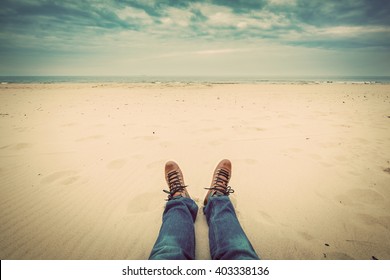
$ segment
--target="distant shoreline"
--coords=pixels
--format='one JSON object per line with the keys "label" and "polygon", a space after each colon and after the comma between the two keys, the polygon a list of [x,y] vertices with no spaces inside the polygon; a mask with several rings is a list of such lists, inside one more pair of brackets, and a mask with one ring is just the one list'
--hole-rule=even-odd
{"label": "distant shoreline", "polygon": [[0,76],[0,84],[41,84],[74,83],[145,83],[158,84],[163,83],[208,84],[322,84],[326,83],[349,84],[390,84],[390,76],[358,76],[308,77],[272,77],[250,76]]}

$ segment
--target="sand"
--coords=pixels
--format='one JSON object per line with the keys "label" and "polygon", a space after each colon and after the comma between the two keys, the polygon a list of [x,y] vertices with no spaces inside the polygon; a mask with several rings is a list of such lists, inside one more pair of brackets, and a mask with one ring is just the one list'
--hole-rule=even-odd
{"label": "sand", "polygon": [[390,85],[338,84],[275,85],[213,84],[1,84],[0,92],[0,259],[147,259],[159,231],[166,196],[161,190],[166,188],[163,171],[165,161],[174,160],[181,166],[190,193],[200,206],[196,224],[196,259],[210,259],[208,244],[208,228],[201,206],[215,166],[223,158],[231,159],[233,166],[231,185],[236,191],[231,197],[239,220],[258,254],[264,259],[390,259]]}

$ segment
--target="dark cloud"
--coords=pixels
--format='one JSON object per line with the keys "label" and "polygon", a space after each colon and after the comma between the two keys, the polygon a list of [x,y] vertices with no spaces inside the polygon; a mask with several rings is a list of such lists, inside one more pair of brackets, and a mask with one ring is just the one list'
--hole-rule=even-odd
{"label": "dark cloud", "polygon": [[[138,31],[142,33],[163,38],[186,38],[214,40],[247,40],[266,39],[282,44],[300,45],[311,47],[340,48],[355,48],[376,47],[389,49],[390,11],[390,1],[376,0],[307,0],[285,1],[255,0],[201,0],[193,1],[159,0],[152,1],[140,0],[116,0],[104,1],[86,0],[82,1],[38,0],[2,0],[0,12],[0,52],[9,53],[11,49],[25,47],[26,43],[30,48],[44,49],[51,48],[55,49],[59,46],[88,46],[90,38],[97,38],[101,35],[130,30]],[[349,34],[327,32],[322,29],[340,27],[362,27]],[[185,11],[186,24],[181,24],[175,21],[175,11]],[[215,14],[219,11],[227,17],[217,20]],[[122,17],[119,12],[128,9],[128,15]],[[168,18],[173,22],[170,26],[166,24]],[[208,13],[208,9],[213,9],[213,14]]]}
{"label": "dark cloud", "polygon": [[45,1],[41,0],[33,1],[26,1],[22,2],[16,1],[4,0],[2,4],[4,8],[0,15],[0,22],[2,30],[9,28],[19,28],[21,33],[23,30],[30,31],[33,27],[37,33],[42,27],[51,28],[61,28],[61,25],[72,26],[80,28],[87,27],[100,27],[109,29],[118,28],[125,28],[130,29],[138,27],[120,19],[115,13],[108,9],[94,5],[96,3],[89,1]]}
{"label": "dark cloud", "polygon": [[40,61],[57,66],[61,60],[66,63],[73,60],[79,63],[80,59],[90,59],[97,62],[104,54],[119,61],[124,57],[146,58],[153,52],[157,56],[174,51],[186,53],[215,46],[221,46],[229,49],[253,47],[264,45],[305,47],[303,54],[310,48],[326,51],[330,49],[343,52],[379,51],[388,55],[390,48],[390,1],[384,0],[202,0],[189,1],[167,0],[24,0],[1,0],[0,19],[0,50],[1,72],[7,72],[10,67],[20,68],[29,63],[38,65]]}
{"label": "dark cloud", "polygon": [[123,8],[124,7],[128,6],[144,10],[148,15],[155,17],[160,17],[165,15],[165,10],[170,7],[178,8],[180,9],[184,9],[188,8],[191,4],[205,1],[187,1],[165,0],[155,1],[133,0],[114,0],[113,4]]}
{"label": "dark cloud", "polygon": [[282,15],[290,20],[291,24],[288,28],[298,30],[301,23],[318,27],[345,25],[373,25],[390,26],[390,1],[376,0],[296,0],[295,4],[275,5],[266,0],[207,0],[187,1],[165,0],[153,1],[135,0],[91,1],[51,1],[41,0],[19,1],[3,0],[0,15],[1,30],[11,29],[20,27],[28,30],[32,28],[40,28],[44,25],[54,28],[64,25],[81,27],[99,27],[109,29],[130,29],[141,30],[147,28],[140,21],[128,19],[124,20],[118,17],[114,10],[130,7],[142,10],[154,19],[154,23],[159,23],[161,17],[167,17],[167,9],[172,7],[185,10],[190,10],[192,14],[191,19],[193,25],[206,21],[207,17],[200,11],[192,6],[196,4],[206,5],[210,4],[231,9],[232,13],[251,18],[256,18],[256,12],[263,11],[268,11],[277,15]]}
{"label": "dark cloud", "polygon": [[257,11],[262,9],[266,6],[268,2],[265,0],[212,0],[211,3],[217,5],[226,6],[232,8],[234,12],[239,13],[248,13],[251,11]]}
{"label": "dark cloud", "polygon": [[288,16],[304,22],[308,24],[312,24],[318,26],[322,26],[346,24],[353,25],[390,25],[390,1],[384,0],[297,0],[291,4],[287,1],[285,4],[273,5],[272,1],[262,0],[211,0],[209,1],[191,1],[194,2],[204,2],[232,8],[233,11],[239,13],[248,13],[265,9],[278,13],[282,13]]}
{"label": "dark cloud", "polygon": [[390,1],[376,0],[330,0],[324,1],[302,0],[298,0],[296,6],[291,9],[292,14],[299,20],[305,23],[317,26],[355,25],[383,25],[390,26]]}

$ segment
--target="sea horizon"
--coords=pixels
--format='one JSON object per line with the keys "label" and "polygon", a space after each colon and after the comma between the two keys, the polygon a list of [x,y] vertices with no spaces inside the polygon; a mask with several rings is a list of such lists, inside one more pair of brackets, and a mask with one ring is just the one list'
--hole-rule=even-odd
{"label": "sea horizon", "polygon": [[162,83],[196,83],[219,84],[275,84],[320,84],[324,83],[353,84],[390,84],[390,76],[264,76],[256,75],[230,76],[226,75],[222,76],[203,76],[199,75],[187,76],[160,75],[160,76],[145,75],[113,76],[98,75],[94,76],[69,76],[61,75],[21,76],[0,76],[0,84],[36,84],[73,83]]}

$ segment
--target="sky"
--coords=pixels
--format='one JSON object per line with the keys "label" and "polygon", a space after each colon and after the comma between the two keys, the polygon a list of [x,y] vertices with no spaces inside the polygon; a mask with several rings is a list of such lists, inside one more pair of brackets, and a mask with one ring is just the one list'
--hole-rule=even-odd
{"label": "sky", "polygon": [[187,1],[179,0],[35,0],[0,0],[0,76],[23,75],[104,75],[129,76],[133,75],[170,76],[266,76],[390,76],[390,0],[210,0]]}

